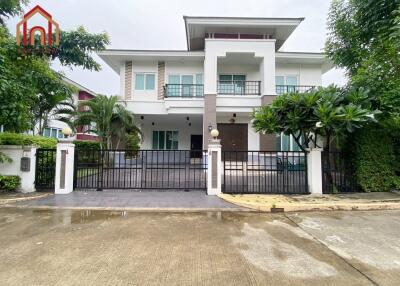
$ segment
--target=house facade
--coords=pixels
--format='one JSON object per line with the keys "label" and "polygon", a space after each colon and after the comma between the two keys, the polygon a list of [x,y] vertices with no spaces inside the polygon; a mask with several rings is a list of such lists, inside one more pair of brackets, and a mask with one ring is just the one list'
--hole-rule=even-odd
{"label": "house facade", "polygon": [[[77,83],[68,78],[64,77],[63,80],[66,83],[75,87],[77,91],[73,95],[73,100],[75,105],[78,106],[79,102],[86,100],[90,100],[96,97],[96,93]],[[69,126],[67,124],[61,121],[54,119],[50,119],[47,126],[43,132],[43,136],[48,137],[56,138],[60,139],[65,137],[62,133],[62,129]],[[98,135],[86,132],[89,128],[88,126],[78,126],[76,132],[73,137],[74,140],[91,141],[97,141],[97,136]],[[82,109],[79,111],[84,112],[84,110]]]}
{"label": "house facade", "polygon": [[126,103],[128,109],[135,113],[144,135],[141,149],[168,150],[198,150],[207,148],[211,130],[215,128],[219,130],[223,150],[268,150],[272,151],[287,150],[297,150],[294,142],[287,136],[258,134],[251,126],[251,114],[255,108],[271,103],[276,96],[291,91],[304,91],[322,85],[322,75],[333,67],[322,53],[293,52],[282,52],[280,48],[304,19],[300,18],[184,17],[188,50],[106,50],[98,54],[120,77],[120,96]]}

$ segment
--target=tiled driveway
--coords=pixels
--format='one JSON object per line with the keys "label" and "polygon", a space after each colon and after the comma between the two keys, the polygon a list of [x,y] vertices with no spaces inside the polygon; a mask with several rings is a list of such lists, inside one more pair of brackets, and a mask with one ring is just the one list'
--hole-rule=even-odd
{"label": "tiled driveway", "polygon": [[104,190],[103,192],[89,191],[75,191],[67,195],[52,195],[44,198],[31,200],[17,203],[15,205],[21,207],[34,207],[69,208],[118,209],[169,210],[248,210],[236,206],[225,201],[215,196],[207,196],[205,191],[192,191],[188,192],[182,191],[152,191]]}

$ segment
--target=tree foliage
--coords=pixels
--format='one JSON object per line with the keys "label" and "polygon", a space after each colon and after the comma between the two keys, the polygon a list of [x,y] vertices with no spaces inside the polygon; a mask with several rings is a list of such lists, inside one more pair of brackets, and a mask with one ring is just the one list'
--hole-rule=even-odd
{"label": "tree foliage", "polygon": [[5,24],[5,19],[11,17],[18,15],[22,12],[22,10],[23,6],[27,4],[30,0],[1,0],[0,5],[0,24],[3,25]]}
{"label": "tree foliage", "polygon": [[[257,132],[272,134],[278,134],[282,133],[292,136],[303,151],[307,148],[316,147],[324,147],[329,150],[331,140],[344,138],[348,134],[353,132],[367,123],[375,121],[375,116],[379,111],[371,109],[371,105],[367,97],[360,91],[342,89],[332,86],[325,88],[321,88],[304,93],[290,93],[279,96],[273,101],[271,105],[264,106],[254,111],[253,116],[253,126]],[[319,139],[324,139],[324,146],[319,146]]]}
{"label": "tree foliage", "polygon": [[[92,56],[93,52],[103,50],[109,42],[107,33],[91,34],[81,27],[74,31],[62,31],[60,45],[56,53],[49,55],[40,50],[32,53],[21,53],[21,49],[16,44],[16,40],[8,31],[5,26],[0,26],[0,103],[0,123],[6,131],[21,132],[34,129],[36,125],[40,135],[46,126],[48,120],[52,118],[64,121],[69,119],[69,115],[74,112],[73,108],[72,95],[74,89],[63,81],[62,74],[50,69],[51,60],[57,59],[65,66],[78,66],[90,70],[100,71],[100,66]],[[0,5],[0,19],[3,24],[6,17],[18,15],[22,12],[22,6],[30,1],[1,0]]]}
{"label": "tree foliage", "polygon": [[[131,133],[140,133],[140,130],[135,123],[134,114],[128,111],[122,103],[118,102],[118,96],[113,96],[109,97],[102,95],[98,95],[97,97],[91,100],[81,102],[79,105],[79,110],[86,110],[83,112],[78,112],[75,122],[75,126],[91,126],[91,128],[85,131],[88,133],[94,133],[98,135],[101,141],[102,148],[115,149],[118,147],[118,143],[113,146],[112,141],[113,137],[117,137],[119,141],[125,135]],[[118,125],[118,129],[114,127]]]}
{"label": "tree foliage", "polygon": [[376,0],[372,1],[358,0],[334,0],[331,5],[328,21],[329,34],[325,49],[328,55],[334,62],[338,66],[346,69],[350,78],[350,84],[355,87],[361,87],[365,89],[376,107],[383,112],[384,117],[396,116],[400,115],[400,0]]}

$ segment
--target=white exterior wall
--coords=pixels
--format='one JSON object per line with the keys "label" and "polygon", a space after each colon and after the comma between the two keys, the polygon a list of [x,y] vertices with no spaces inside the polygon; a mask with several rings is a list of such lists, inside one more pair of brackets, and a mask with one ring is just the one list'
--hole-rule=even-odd
{"label": "white exterior wall", "polygon": [[152,136],[153,138],[152,131],[178,131],[178,150],[190,150],[191,139],[191,135],[202,135],[203,131],[202,130],[202,123],[192,123],[192,126],[189,126],[188,121],[184,120],[176,120],[175,123],[165,123],[161,121],[157,121],[153,127],[149,121],[141,125],[142,131],[144,136],[143,141],[141,145],[141,149],[152,149]]}
{"label": "white exterior wall", "polygon": [[294,75],[298,76],[299,85],[314,86],[322,86],[322,71],[320,65],[304,64],[286,64],[276,63],[276,76],[281,76]]}
{"label": "white exterior wall", "polygon": [[218,64],[218,68],[217,73],[218,71],[218,76],[221,74],[242,74],[246,75],[246,81],[262,81],[261,77],[259,65],[234,65],[222,64]]}
{"label": "white exterior wall", "polygon": [[[132,97],[134,101],[153,101],[157,102],[158,101],[157,97],[158,97],[157,91],[158,73],[158,61],[133,61],[132,66]],[[155,86],[154,90],[135,90],[135,78],[137,73],[154,73],[155,75]]]}
{"label": "white exterior wall", "polygon": [[254,53],[254,56],[261,59],[261,63],[259,67],[259,72],[261,76],[262,86],[262,94],[275,94],[275,40],[246,40],[212,39],[205,39],[205,52],[204,71],[205,69],[204,84],[205,94],[217,94],[218,58],[225,57],[227,53]]}
{"label": "white exterior wall", "polygon": [[203,62],[196,62],[190,61],[188,62],[166,62],[165,67],[166,68],[165,72],[166,76],[165,79],[166,84],[168,84],[168,79],[169,75],[190,75],[203,74],[204,77],[204,69]]}

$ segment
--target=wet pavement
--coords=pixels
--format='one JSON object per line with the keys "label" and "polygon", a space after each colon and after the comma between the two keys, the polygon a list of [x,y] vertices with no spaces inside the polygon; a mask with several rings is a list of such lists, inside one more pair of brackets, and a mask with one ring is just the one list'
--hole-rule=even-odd
{"label": "wet pavement", "polygon": [[59,209],[64,208],[110,209],[141,210],[185,210],[189,211],[204,210],[228,210],[226,211],[245,210],[250,211],[250,209],[243,208],[227,202],[216,196],[207,196],[205,191],[193,191],[187,192],[183,191],[151,191],[111,190],[105,190],[101,192],[91,191],[75,191],[66,195],[53,195],[43,198],[20,202],[14,204],[19,207],[48,208],[55,208]]}
{"label": "wet pavement", "polygon": [[79,210],[41,210],[10,208],[0,208],[0,277],[1,285],[292,285],[400,285],[400,211],[300,213],[284,214],[265,214],[237,212],[167,213]]}

